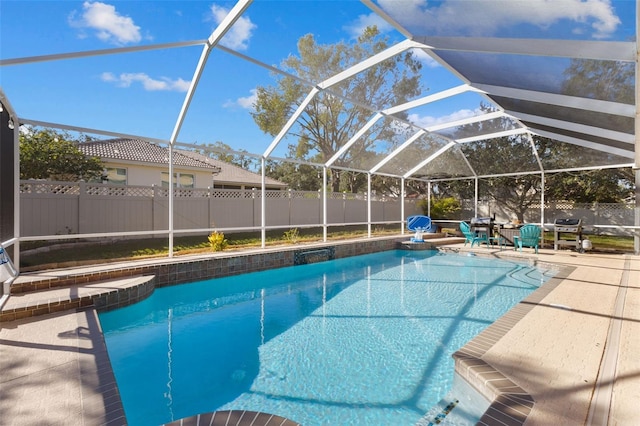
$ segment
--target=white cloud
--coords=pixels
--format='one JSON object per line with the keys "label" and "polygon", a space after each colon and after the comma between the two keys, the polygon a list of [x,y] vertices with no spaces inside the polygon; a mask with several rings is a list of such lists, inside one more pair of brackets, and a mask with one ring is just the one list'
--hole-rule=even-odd
{"label": "white cloud", "polygon": [[229,101],[222,105],[226,108],[239,106],[241,108],[253,111],[257,98],[257,93],[256,89],[252,89],[249,96],[245,97],[241,97],[234,101]]}
{"label": "white cloud", "polygon": [[113,6],[105,3],[84,1],[83,6],[83,12],[79,19],[76,20],[75,11],[69,17],[69,22],[71,26],[82,29],[94,30],[96,35],[100,40],[117,45],[121,45],[131,43],[136,43],[141,40],[140,27],[134,24],[133,18],[120,15]]}
{"label": "white cloud", "polygon": [[429,68],[436,68],[441,65],[432,57],[423,50],[421,49],[413,49],[412,52],[415,58],[419,61],[425,66]]}
{"label": "white cloud", "polygon": [[[248,47],[248,42],[252,35],[252,33],[257,27],[248,17],[242,16],[237,20],[225,35],[221,41],[221,44],[229,48],[237,50],[246,50]],[[228,14],[229,10],[223,7],[213,4],[211,7],[212,18],[216,25],[219,25]]]}
{"label": "white cloud", "polygon": [[113,83],[119,87],[129,87],[135,83],[140,83],[145,90],[150,91],[169,91],[186,92],[190,86],[190,82],[182,79],[173,80],[162,76],[160,79],[154,79],[144,73],[123,73],[117,76],[114,73],[106,72],[101,75],[101,79],[106,82]]}
{"label": "white cloud", "polygon": [[544,29],[563,20],[569,20],[581,26],[590,25],[593,39],[609,38],[621,22],[615,12],[609,0],[565,0],[491,1],[470,1],[446,0],[430,8],[428,0],[399,1],[395,0],[380,0],[379,5],[399,22],[409,28],[426,28],[425,33],[432,35],[452,35],[463,34],[471,36],[493,36],[503,29],[529,23]]}
{"label": "white cloud", "polygon": [[452,113],[448,115],[436,117],[432,116],[421,116],[417,114],[408,114],[408,120],[413,123],[420,127],[425,128],[438,124],[445,123],[453,122],[478,115],[479,114],[478,110],[462,109]]}
{"label": "white cloud", "polygon": [[375,25],[382,34],[392,31],[394,28],[377,14],[373,13],[366,15],[359,15],[357,19],[349,25],[346,25],[342,28],[347,31],[351,38],[355,39],[362,34],[367,27]]}

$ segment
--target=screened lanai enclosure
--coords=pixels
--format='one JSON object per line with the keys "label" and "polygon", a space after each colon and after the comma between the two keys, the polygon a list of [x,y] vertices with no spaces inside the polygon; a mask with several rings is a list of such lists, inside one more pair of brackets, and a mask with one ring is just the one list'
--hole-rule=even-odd
{"label": "screened lanai enclosure", "polygon": [[[168,238],[171,256],[174,236],[215,231],[261,231],[263,240],[267,230],[317,226],[325,231],[340,224],[373,227],[391,224],[404,233],[406,216],[422,213],[418,200],[425,200],[428,214],[433,200],[454,184],[469,196],[462,219],[497,213],[502,220],[517,218],[547,226],[564,213],[552,209],[566,201],[560,193],[549,194],[546,187],[554,176],[568,174],[583,182],[603,170],[623,170],[628,176],[630,196],[620,205],[625,214],[589,216],[592,229],[634,234],[638,253],[640,167],[638,65],[638,5],[631,0],[483,1],[442,0],[284,1],[244,1],[232,2],[52,2],[45,15],[37,2],[3,1],[0,72],[2,77],[1,215],[1,241],[18,260],[21,241],[135,237]],[[170,182],[134,185],[133,159],[120,158],[122,181],[70,182],[55,179],[21,180],[19,140],[42,129],[52,129],[81,143],[122,139],[143,140],[167,149],[164,157],[145,160],[162,169]],[[216,174],[175,162],[185,150],[212,159],[230,161],[260,175],[261,184],[235,189],[216,184]],[[511,198],[533,198],[521,212],[508,208]],[[498,180],[507,196],[497,200],[490,190]],[[285,183],[286,189],[266,190],[267,178]]]}

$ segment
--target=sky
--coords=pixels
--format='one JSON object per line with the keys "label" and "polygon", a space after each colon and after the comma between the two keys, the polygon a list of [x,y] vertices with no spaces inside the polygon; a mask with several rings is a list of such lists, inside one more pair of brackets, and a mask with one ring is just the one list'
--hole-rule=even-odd
{"label": "sky", "polygon": [[[28,119],[166,140],[171,137],[202,51],[202,46],[188,47],[40,62],[0,67],[0,85],[17,115]],[[0,6],[0,56],[3,60],[73,52],[88,51],[207,39],[235,3],[212,1],[30,1],[3,0]],[[377,4],[415,35],[561,38],[587,40],[628,40],[635,35],[635,2],[631,0],[526,0],[475,1],[379,0]],[[394,44],[406,38],[359,1],[255,0],[222,41],[223,46],[276,68],[288,55],[297,55],[297,40],[310,32],[319,44],[332,44],[340,41],[353,42],[365,26],[375,24]],[[210,55],[178,137],[178,142],[208,144],[220,141],[236,149],[261,155],[273,140],[256,126],[251,116],[256,87],[275,84],[275,79],[269,70],[215,48]],[[410,112],[410,119],[422,126],[477,114],[482,97],[467,94]],[[457,86],[462,81],[421,51],[418,57],[423,63],[423,86],[431,93]],[[284,156],[287,148],[284,142],[274,154]]]}

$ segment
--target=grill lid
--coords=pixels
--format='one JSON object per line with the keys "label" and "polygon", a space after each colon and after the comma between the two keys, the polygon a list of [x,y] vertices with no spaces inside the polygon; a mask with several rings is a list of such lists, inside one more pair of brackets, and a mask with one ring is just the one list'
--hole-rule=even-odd
{"label": "grill lid", "polygon": [[490,225],[492,222],[492,218],[490,217],[475,217],[471,219],[471,224],[474,225]]}
{"label": "grill lid", "polygon": [[555,225],[562,226],[581,226],[581,219],[576,219],[570,218],[572,219],[556,219],[554,223]]}

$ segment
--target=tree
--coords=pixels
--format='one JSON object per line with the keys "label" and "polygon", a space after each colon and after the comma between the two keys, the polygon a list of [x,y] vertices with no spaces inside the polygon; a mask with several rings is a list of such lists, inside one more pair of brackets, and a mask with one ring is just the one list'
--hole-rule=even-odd
{"label": "tree", "polygon": [[[420,94],[420,62],[414,59],[411,52],[406,52],[367,69],[353,77],[317,94],[309,104],[290,133],[303,147],[304,159],[314,157],[323,163],[331,158],[373,115],[372,111],[403,103]],[[381,36],[376,26],[367,27],[354,45],[341,42],[330,45],[319,45],[311,34],[302,37],[298,42],[298,56],[290,56],[281,63],[284,69],[306,81],[318,83],[388,48],[388,38]],[[279,133],[289,118],[311,89],[300,80],[289,76],[279,77],[276,86],[257,87],[257,98],[252,116],[262,131],[273,136]],[[333,164],[338,166],[355,168],[361,160],[372,154],[371,147],[377,141],[387,141],[395,145],[407,139],[398,136],[392,126],[380,125],[374,127],[355,144],[349,151]],[[332,191],[341,191],[340,174],[334,170],[330,175]],[[344,99],[353,99],[354,103],[349,103]],[[368,105],[369,109],[358,105]],[[402,113],[397,117],[405,118]]]}
{"label": "tree", "polygon": [[83,136],[75,140],[68,133],[60,133],[50,129],[34,130],[29,128],[26,132],[20,132],[20,179],[42,179],[66,181],[90,180],[100,178],[103,173],[103,163],[98,157],[87,157],[77,148],[80,142],[91,139]]}
{"label": "tree", "polygon": [[[322,188],[322,170],[315,166],[301,162],[309,159],[309,153],[311,145],[307,139],[301,138],[297,145],[289,145],[288,150],[287,158],[301,161],[295,162],[267,160],[267,176],[288,184],[291,189],[306,191],[316,191]],[[317,160],[318,154],[310,160]]]}
{"label": "tree", "polygon": [[[537,171],[539,167],[533,154],[531,144],[527,138],[520,135],[497,138],[465,144],[462,149],[471,165],[482,175],[500,174],[512,169],[514,164],[518,164],[521,171]],[[482,179],[479,183],[479,194],[495,201],[504,208],[514,213],[519,220],[523,221],[525,213],[530,209],[532,205],[540,202],[541,182],[541,174],[523,174],[515,176],[499,176]]]}
{"label": "tree", "polygon": [[232,164],[247,170],[253,170],[258,168],[258,161],[253,157],[249,156],[247,150],[242,150],[234,152],[230,146],[220,141],[218,141],[212,144],[207,144],[205,148],[196,150],[201,154],[226,163]]}
{"label": "tree", "polygon": [[635,63],[631,62],[611,61],[584,59],[573,59],[570,65],[564,72],[566,78],[562,86],[562,92],[567,95],[589,98],[593,98],[615,102],[625,103],[633,105],[635,101]]}
{"label": "tree", "polygon": [[579,203],[620,203],[634,196],[633,173],[631,168],[620,169],[616,168],[576,172],[571,172],[552,174],[548,176],[546,182],[547,186],[546,197],[551,200],[560,201],[569,201]]}

